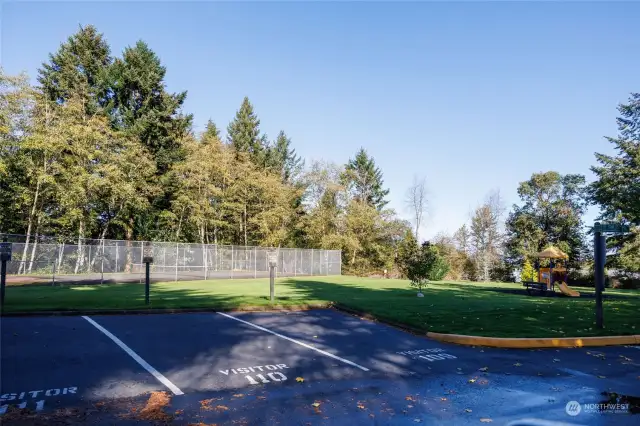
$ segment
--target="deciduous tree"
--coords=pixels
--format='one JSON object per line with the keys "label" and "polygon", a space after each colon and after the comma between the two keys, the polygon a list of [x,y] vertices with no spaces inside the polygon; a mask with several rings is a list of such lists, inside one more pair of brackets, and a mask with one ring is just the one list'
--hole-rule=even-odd
{"label": "deciduous tree", "polygon": [[405,203],[412,215],[413,223],[415,227],[415,236],[416,240],[419,240],[419,231],[423,221],[424,214],[426,213],[428,200],[427,201],[426,184],[426,178],[414,176],[412,185],[408,189],[405,198]]}

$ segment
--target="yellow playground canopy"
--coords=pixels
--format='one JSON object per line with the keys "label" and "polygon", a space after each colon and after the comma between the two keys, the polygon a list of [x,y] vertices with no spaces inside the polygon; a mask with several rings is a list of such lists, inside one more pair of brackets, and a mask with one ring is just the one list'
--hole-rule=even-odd
{"label": "yellow playground canopy", "polygon": [[561,259],[568,259],[569,256],[556,247],[552,246],[551,246],[536,255],[538,258]]}

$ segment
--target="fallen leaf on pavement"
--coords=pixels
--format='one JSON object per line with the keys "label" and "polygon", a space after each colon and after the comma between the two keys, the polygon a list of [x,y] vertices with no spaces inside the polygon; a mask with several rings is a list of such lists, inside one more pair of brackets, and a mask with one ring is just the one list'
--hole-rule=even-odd
{"label": "fallen leaf on pavement", "polygon": [[408,406],[407,404],[407,408],[413,408],[414,406],[409,404]]}
{"label": "fallen leaf on pavement", "polygon": [[229,408],[226,406],[222,405],[218,405],[214,408],[218,411],[227,411]]}
{"label": "fallen leaf on pavement", "polygon": [[555,358],[554,357],[553,362],[560,362],[560,359]]}
{"label": "fallen leaf on pavement", "polygon": [[445,401],[448,399],[445,397],[441,397],[441,401]]}
{"label": "fallen leaf on pavement", "polygon": [[516,364],[512,364],[517,367],[523,366],[522,365],[522,364],[518,362],[514,363]]}
{"label": "fallen leaf on pavement", "polygon": [[319,407],[320,405],[320,403],[319,402],[315,402],[312,404],[311,405],[315,407]]}
{"label": "fallen leaf on pavement", "polygon": [[244,397],[244,394],[236,394],[232,395],[233,397],[238,398]]}
{"label": "fallen leaf on pavement", "polygon": [[358,402],[357,407],[357,408],[361,409],[365,409],[365,407],[362,403]]}
{"label": "fallen leaf on pavement", "polygon": [[418,423],[422,421],[421,419],[417,418],[416,419],[415,417],[414,422]]}
{"label": "fallen leaf on pavement", "polygon": [[405,397],[405,400],[409,401],[413,401],[414,400],[412,396],[409,395]]}
{"label": "fallen leaf on pavement", "polygon": [[465,412],[470,413],[472,412],[472,410],[467,408],[466,407]]}
{"label": "fallen leaf on pavement", "polygon": [[484,423],[488,423],[492,422],[492,419],[490,418],[482,418],[481,417],[480,422]]}
{"label": "fallen leaf on pavement", "polygon": [[471,383],[475,383],[476,381],[476,379],[474,378],[472,379],[471,379],[467,382]]}
{"label": "fallen leaf on pavement", "polygon": [[300,377],[296,377],[296,382],[302,383],[303,381],[304,383],[304,378]]}
{"label": "fallen leaf on pavement", "polygon": [[164,422],[171,420],[172,416],[164,412],[164,408],[168,406],[170,402],[170,398],[166,392],[152,392],[144,408],[141,409],[138,417],[141,420]]}
{"label": "fallen leaf on pavement", "polygon": [[600,375],[596,376],[601,379],[607,378],[605,377],[607,376]]}
{"label": "fallen leaf on pavement", "polygon": [[374,418],[375,416],[372,412],[371,414],[370,412],[369,417]]}
{"label": "fallen leaf on pavement", "polygon": [[488,367],[483,367],[478,370],[484,372],[488,371]]}

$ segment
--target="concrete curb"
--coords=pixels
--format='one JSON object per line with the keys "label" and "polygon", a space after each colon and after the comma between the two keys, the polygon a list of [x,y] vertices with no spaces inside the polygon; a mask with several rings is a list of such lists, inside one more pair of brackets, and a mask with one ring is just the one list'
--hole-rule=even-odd
{"label": "concrete curb", "polygon": [[501,338],[463,335],[434,333],[428,332],[427,337],[443,342],[465,345],[494,347],[501,348],[556,348],[604,346],[623,345],[635,345],[640,344],[640,335],[618,336],[588,337],[546,338]]}
{"label": "concrete curb", "polygon": [[69,316],[92,315],[131,315],[164,314],[194,313],[205,312],[277,312],[302,311],[316,309],[326,309],[332,306],[329,302],[320,304],[284,305],[264,306],[245,306],[230,308],[218,308],[214,307],[200,308],[177,308],[173,309],[167,308],[114,309],[80,310],[40,311],[14,312],[4,313],[0,314],[1,317],[23,317],[46,316]]}
{"label": "concrete curb", "polygon": [[374,316],[340,304],[335,303],[332,308],[371,321],[382,323],[416,335],[421,335],[436,340],[447,343],[451,343],[469,346],[481,346],[503,348],[563,348],[597,346],[628,345],[636,345],[640,344],[640,335],[618,336],[588,337],[560,338],[504,338],[448,334],[429,332],[424,332],[406,325],[383,319]]}

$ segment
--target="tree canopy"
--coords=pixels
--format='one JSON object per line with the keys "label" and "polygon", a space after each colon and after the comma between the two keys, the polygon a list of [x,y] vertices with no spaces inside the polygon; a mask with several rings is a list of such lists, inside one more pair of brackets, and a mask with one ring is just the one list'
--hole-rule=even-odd
{"label": "tree canopy", "polygon": [[168,71],[157,54],[144,40],[113,53],[106,38],[93,25],[81,26],[41,64],[34,87],[25,75],[9,76],[0,68],[0,232],[27,235],[24,255],[35,234],[55,235],[65,239],[99,238],[161,240],[224,244],[341,249],[345,273],[376,274],[385,269],[407,277],[409,260],[421,257],[430,261],[430,280],[445,274],[454,279],[502,279],[506,272],[525,267],[524,275],[529,276],[534,254],[552,243],[569,254],[574,269],[587,258],[584,217],[589,202],[600,207],[603,219],[614,219],[633,226],[630,234],[610,239],[610,264],[628,271],[640,271],[640,93],[634,92],[618,109],[618,136],[605,138],[616,151],[612,155],[596,153],[595,181],[588,185],[585,176],[551,171],[536,173],[518,186],[519,203],[515,204],[504,221],[499,193],[491,193],[452,236],[443,232],[421,246],[416,239],[427,207],[425,179],[415,179],[409,191],[413,225],[388,207],[390,194],[374,157],[362,146],[343,164],[319,161],[305,162],[295,139],[277,122],[279,132],[273,140],[262,132],[259,113],[246,95],[226,129],[210,119],[201,133],[194,132],[192,114],[185,111],[186,91],[170,92],[165,84]]}

